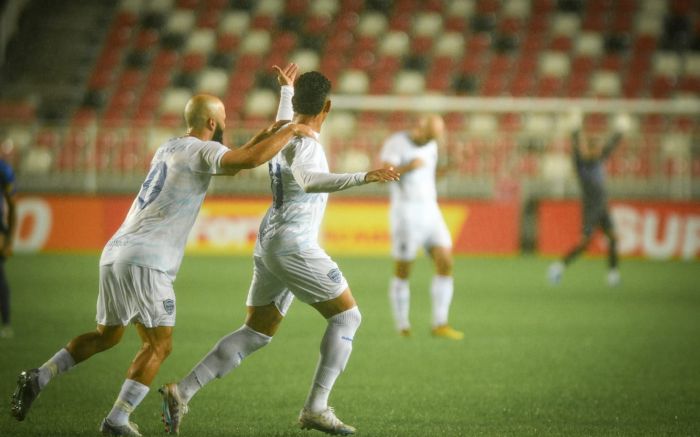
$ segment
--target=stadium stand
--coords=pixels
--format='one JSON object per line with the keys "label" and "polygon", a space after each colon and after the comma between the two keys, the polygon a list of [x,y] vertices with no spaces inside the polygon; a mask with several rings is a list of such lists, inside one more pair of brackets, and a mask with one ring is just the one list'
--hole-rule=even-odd
{"label": "stadium stand", "polygon": [[[505,98],[514,97],[684,100],[700,95],[700,1],[692,0],[657,1],[653,0],[506,0],[502,1],[328,0],[175,0],[69,1],[29,0],[1,71],[0,124],[6,134],[11,126],[26,126],[33,134],[21,147],[21,171],[61,173],[85,171],[86,165],[125,173],[142,171],[146,164],[134,165],[134,159],[148,159],[148,154],[138,154],[158,135],[131,131],[179,131],[183,103],[195,92],[206,92],[222,97],[232,126],[253,129],[274,116],[276,99],[270,65],[294,60],[305,70],[320,68],[335,83],[336,93],[360,95],[438,95]],[[525,180],[541,178],[536,162],[538,155],[544,161],[558,115],[508,111],[449,111],[444,114],[452,134],[450,148],[489,138],[519,147],[506,147],[505,159],[498,146],[473,145],[477,156],[466,150],[455,154],[458,176],[496,178],[499,165],[474,166],[473,160],[518,162]],[[647,180],[665,175],[663,144],[683,136],[682,144],[698,144],[698,114],[638,113],[632,116],[640,134],[660,136],[636,140],[619,158],[624,162],[613,170],[613,179]],[[343,140],[347,151],[376,154],[382,137],[391,129],[406,128],[410,113],[349,110],[335,117],[331,134]],[[612,130],[613,113],[593,113],[586,117],[585,131],[599,136]],[[56,123],[55,140],[46,142],[43,131]],[[691,167],[696,176],[700,152],[693,150]],[[351,155],[339,144],[338,156]],[[375,131],[368,140],[365,127]],[[342,126],[360,126],[357,131]],[[49,7],[52,14],[39,13]]]}

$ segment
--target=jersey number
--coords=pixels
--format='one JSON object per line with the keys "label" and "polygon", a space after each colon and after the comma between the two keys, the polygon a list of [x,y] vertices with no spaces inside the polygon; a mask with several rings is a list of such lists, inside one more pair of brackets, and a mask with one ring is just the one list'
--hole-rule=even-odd
{"label": "jersey number", "polygon": [[271,181],[271,190],[273,198],[273,204],[274,208],[280,208],[283,203],[283,193],[282,178],[280,164],[276,164],[268,163],[269,174]]}
{"label": "jersey number", "polygon": [[143,209],[156,199],[163,187],[167,174],[167,165],[162,161],[153,167],[152,167],[140,189],[137,200],[138,200],[139,209]]}

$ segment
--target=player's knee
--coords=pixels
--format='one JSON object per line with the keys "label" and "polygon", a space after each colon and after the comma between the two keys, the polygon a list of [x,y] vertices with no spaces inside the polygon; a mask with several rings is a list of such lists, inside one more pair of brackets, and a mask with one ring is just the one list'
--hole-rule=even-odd
{"label": "player's knee", "polygon": [[122,335],[122,331],[116,330],[106,329],[108,330],[102,329],[103,330],[98,329],[98,340],[97,345],[99,350],[102,351],[109,349],[116,345],[120,342]]}
{"label": "player's knee", "polygon": [[447,257],[440,260],[436,263],[436,270],[439,275],[445,276],[449,276],[452,274],[453,266],[453,261],[451,257]]}
{"label": "player's knee", "polygon": [[169,338],[168,340],[164,341],[159,344],[157,353],[161,360],[165,360],[172,352],[173,346],[172,347],[172,342]]}
{"label": "player's knee", "polygon": [[358,329],[362,321],[362,316],[359,307],[355,306],[352,308],[337,314],[328,319],[328,322],[332,324],[348,326],[353,332]]}

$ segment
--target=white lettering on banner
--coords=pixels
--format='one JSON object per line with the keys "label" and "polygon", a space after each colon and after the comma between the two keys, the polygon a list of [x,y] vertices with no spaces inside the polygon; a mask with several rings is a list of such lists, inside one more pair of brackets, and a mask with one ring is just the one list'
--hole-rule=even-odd
{"label": "white lettering on banner", "polygon": [[622,205],[612,207],[612,214],[616,232],[618,239],[618,249],[621,254],[626,254],[633,253],[639,246],[639,216],[637,211],[633,208]]}
{"label": "white lettering on banner", "polygon": [[611,208],[618,241],[619,254],[637,254],[656,259],[667,259],[677,256],[687,259],[694,259],[700,255],[700,216],[689,214],[685,215],[677,212],[664,214],[663,211],[646,209],[642,210],[628,205],[615,205]]}
{"label": "white lettering on banner", "polygon": [[[664,229],[660,229],[660,219],[657,212],[647,211],[644,215],[643,246],[645,254],[651,258],[662,259],[671,258],[674,254],[678,253],[679,246],[680,226],[680,218],[675,214],[671,214],[666,220],[666,225]],[[660,238],[656,236],[660,234]]]}
{"label": "white lettering on banner", "polygon": [[682,252],[682,257],[685,259],[694,259],[700,252],[700,217],[696,216],[691,216],[686,221],[684,242]]}
{"label": "white lettering on banner", "polygon": [[243,247],[250,244],[255,240],[261,218],[256,216],[252,217],[212,216],[204,215],[200,215],[192,229],[188,239],[188,248],[196,248],[201,245],[207,245],[215,247]]}
{"label": "white lettering on banner", "polygon": [[[17,227],[15,239],[15,250],[18,252],[37,252],[41,250],[48,239],[52,225],[52,214],[50,206],[43,200],[35,198],[21,198],[17,204]],[[27,226],[32,226],[28,231]]]}

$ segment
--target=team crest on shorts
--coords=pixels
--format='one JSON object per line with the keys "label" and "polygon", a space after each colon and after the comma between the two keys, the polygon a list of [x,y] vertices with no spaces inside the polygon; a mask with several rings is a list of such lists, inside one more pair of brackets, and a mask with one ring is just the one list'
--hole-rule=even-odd
{"label": "team crest on shorts", "polygon": [[335,269],[330,270],[327,274],[330,280],[336,283],[340,283],[342,279],[342,275],[341,271],[337,268],[333,268]]}
{"label": "team crest on shorts", "polygon": [[174,313],[175,307],[175,301],[172,299],[167,299],[163,301],[163,305],[165,310],[168,315],[172,315]]}

